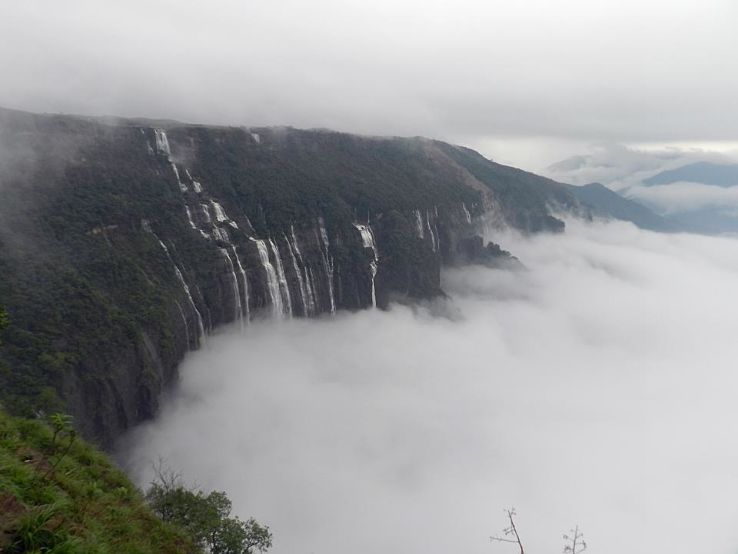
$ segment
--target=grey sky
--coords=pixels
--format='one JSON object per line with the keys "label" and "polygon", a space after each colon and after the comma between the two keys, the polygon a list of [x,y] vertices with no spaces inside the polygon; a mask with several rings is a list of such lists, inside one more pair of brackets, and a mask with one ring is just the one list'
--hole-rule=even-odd
{"label": "grey sky", "polygon": [[72,0],[66,1],[6,2],[0,10],[0,63],[5,77],[0,92],[0,105],[31,110],[160,117],[212,123],[322,127],[373,134],[427,135],[476,146],[488,154],[540,167],[591,142],[679,142],[730,141],[738,138],[738,72],[735,67],[738,36],[734,31],[738,7],[728,0],[612,1],[572,0],[556,1],[359,1],[225,0],[203,2],[160,0],[116,2]]}

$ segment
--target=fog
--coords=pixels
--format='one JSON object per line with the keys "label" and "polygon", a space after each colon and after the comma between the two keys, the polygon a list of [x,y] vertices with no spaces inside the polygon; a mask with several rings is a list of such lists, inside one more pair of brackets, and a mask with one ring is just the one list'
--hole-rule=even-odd
{"label": "fog", "polygon": [[661,147],[652,149],[633,147],[615,143],[601,143],[586,149],[584,153],[564,159],[545,168],[542,173],[556,180],[577,185],[599,182],[614,190],[630,195],[632,190],[642,186],[644,180],[660,172],[681,167],[692,163],[705,161],[720,164],[730,164],[738,162],[738,143],[726,143],[721,146],[716,144],[707,144],[702,147]]}
{"label": "fog", "polygon": [[738,186],[724,187],[688,182],[677,182],[667,185],[662,185],[651,187],[633,187],[627,191],[630,197],[654,208],[665,214],[689,212],[703,208],[719,208],[734,214],[738,213]]}
{"label": "fog", "polygon": [[128,436],[125,463],[141,486],[151,480],[151,463],[160,457],[192,483],[229,492],[237,513],[270,524],[275,537],[274,554],[404,552],[430,554],[515,552],[507,545],[491,544],[488,537],[504,527],[503,507],[515,506],[527,553],[561,552],[563,532],[579,523],[594,553],[734,553],[738,547],[738,464],[736,342],[738,323],[738,240],[726,238],[652,234],[621,223],[591,224],[569,221],[566,235],[525,238],[509,233],[494,237],[522,260],[527,269],[514,272],[475,267],[445,271],[443,281],[450,300],[418,307],[337,315],[334,319],[253,324],[244,335],[232,328],[211,339],[205,349],[186,357],[179,389],[165,401],[159,418]]}
{"label": "fog", "polygon": [[5,78],[0,89],[0,105],[26,110],[162,118],[233,125],[294,125],[375,134],[424,135],[470,145],[491,145],[484,153],[535,170],[564,156],[532,163],[522,145],[576,142],[718,141],[735,140],[738,122],[730,116],[738,107],[738,78],[730,54],[738,49],[738,35],[733,31],[738,9],[732,0],[577,0],[508,2],[500,0],[414,1],[317,0],[176,2],[169,0],[132,0],[121,2],[80,0],[5,2],[0,11],[0,67]]}

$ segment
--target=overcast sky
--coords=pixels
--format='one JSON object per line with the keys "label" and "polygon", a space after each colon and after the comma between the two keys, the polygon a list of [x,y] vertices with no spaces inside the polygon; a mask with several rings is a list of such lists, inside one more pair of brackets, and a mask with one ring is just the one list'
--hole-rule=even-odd
{"label": "overcast sky", "polygon": [[3,71],[0,105],[28,110],[174,118],[189,121],[232,124],[322,127],[372,134],[426,135],[471,145],[492,156],[536,169],[595,143],[700,143],[738,140],[738,72],[736,68],[738,4],[729,0],[679,0],[636,2],[627,0],[423,1],[373,0],[369,1],[225,0],[202,2],[165,0],[89,1],[28,0],[23,2],[4,2],[0,10],[0,66]]}

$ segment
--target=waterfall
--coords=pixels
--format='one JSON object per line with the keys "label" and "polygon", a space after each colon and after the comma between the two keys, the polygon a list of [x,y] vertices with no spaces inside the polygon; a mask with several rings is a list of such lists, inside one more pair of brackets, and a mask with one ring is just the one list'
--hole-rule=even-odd
{"label": "waterfall", "polygon": [[300,294],[300,298],[304,316],[307,317],[309,316],[306,300],[307,295],[304,280],[298,264],[298,262],[289,239],[288,239],[286,235],[284,237],[292,263],[294,271],[297,277]]}
{"label": "waterfall", "polygon": [[218,248],[226,261],[230,271],[231,275],[234,300],[234,321],[239,319],[243,328],[243,312],[240,292],[233,262],[228,252],[225,248]]}
{"label": "waterfall", "polygon": [[229,245],[231,244],[230,238],[228,234],[227,230],[219,227],[213,226],[212,233],[214,238],[223,242]]}
{"label": "waterfall", "polygon": [[276,272],[269,259],[268,251],[264,241],[249,237],[256,244],[261,263],[265,270],[267,281],[267,287],[273,309],[274,315],[280,317],[283,313],[283,308],[282,299],[279,288],[279,284]]}
{"label": "waterfall", "polygon": [[177,276],[184,290],[189,302],[197,317],[199,336],[198,345],[205,341],[205,335],[203,323],[201,314],[197,308],[195,304],[189,288],[179,268],[175,264],[174,268]]}
{"label": "waterfall", "polygon": [[178,184],[181,191],[183,192],[187,192],[188,190],[187,185],[182,182],[180,177],[179,172],[174,162],[170,162],[170,164],[175,175]]}
{"label": "waterfall", "polygon": [[185,167],[185,172],[193,187],[193,189],[197,194],[202,193],[203,189],[201,184],[192,177],[188,169],[186,168]]}
{"label": "waterfall", "polygon": [[329,295],[330,307],[330,313],[334,314],[336,310],[333,287],[333,282],[334,266],[333,259],[330,255],[328,238],[323,218],[319,216],[318,221],[319,235],[324,247],[321,251],[322,258],[326,274]]}
{"label": "waterfall", "polygon": [[191,211],[188,205],[185,204],[185,207],[188,220],[190,225],[192,229],[197,230],[197,228],[193,220]]}
{"label": "waterfall", "polygon": [[[172,258],[166,245],[151,231],[164,251],[167,257],[174,267],[175,273],[179,280],[191,306],[197,317],[199,335],[197,345],[198,346],[205,341],[205,334],[201,314],[195,304],[188,285],[187,284],[181,271]],[[188,333],[188,347],[189,345],[189,331],[186,325],[186,329]]]}
{"label": "waterfall", "polygon": [[371,283],[372,308],[376,308],[376,296],[375,279],[378,267],[378,255],[372,230],[370,226],[356,223],[353,225],[359,232],[361,236],[364,249],[365,248],[370,248],[373,253],[373,259],[369,264]]}
{"label": "waterfall", "polygon": [[414,210],[416,225],[416,230],[419,238],[422,239],[424,238],[424,226],[422,216],[419,209]]}
{"label": "waterfall", "polygon": [[233,254],[235,258],[238,270],[241,275],[243,283],[243,320],[244,318],[247,325],[250,320],[250,308],[249,287],[246,273],[238,255],[235,246],[232,246]]}
{"label": "waterfall", "polygon": [[211,203],[213,207],[217,222],[225,222],[229,220],[229,219],[221,205],[217,201],[211,200]]}
{"label": "waterfall", "polygon": [[471,215],[468,209],[465,204],[465,203],[462,202],[462,208],[465,215],[466,220],[468,224],[471,224],[472,220]]}
{"label": "waterfall", "polygon": [[200,205],[206,223],[210,224],[212,221],[209,211],[209,208],[207,204],[201,203]]}
{"label": "waterfall", "polygon": [[179,301],[174,300],[177,306],[184,324],[187,340],[187,345],[188,351],[190,348],[190,337],[189,326],[187,322],[187,320],[181,305]]}
{"label": "waterfall", "polygon": [[156,151],[160,154],[165,156],[170,163],[180,189],[183,193],[188,190],[186,185],[182,182],[176,164],[171,159],[171,151],[166,132],[162,129],[154,129]]}
{"label": "waterfall", "polygon": [[317,307],[315,295],[315,291],[314,278],[313,273],[311,268],[305,266],[305,282],[307,297],[308,309],[309,315],[315,315],[317,311]]}
{"label": "waterfall", "polygon": [[292,314],[292,307],[290,294],[288,285],[284,271],[282,262],[278,248],[272,239],[270,237],[269,243],[275,258],[276,268],[279,286],[282,297],[284,309],[284,313],[291,317]]}
{"label": "waterfall", "polygon": [[170,147],[166,133],[163,129],[154,129],[156,150],[159,153],[165,155],[168,159],[171,155]]}
{"label": "waterfall", "polygon": [[304,272],[305,301],[308,303],[305,306],[305,315],[308,317],[316,313],[316,305],[314,280],[312,276],[312,272],[309,268],[302,255],[297,237],[294,230],[294,226],[291,224],[290,231],[291,229],[292,244],[300,264],[303,268]]}
{"label": "waterfall", "polygon": [[436,237],[433,230],[431,226],[431,218],[428,211],[426,209],[426,219],[427,229],[429,233],[431,241],[431,244],[433,252],[437,251]]}
{"label": "waterfall", "polygon": [[290,228],[291,232],[292,242],[294,250],[299,260],[300,265],[303,267],[304,275],[305,291],[306,295],[305,298],[307,303],[306,308],[306,316],[314,315],[316,311],[316,305],[314,293],[314,285],[312,281],[311,274],[309,274],[309,268],[302,255],[297,237],[294,230],[294,226],[292,224]]}

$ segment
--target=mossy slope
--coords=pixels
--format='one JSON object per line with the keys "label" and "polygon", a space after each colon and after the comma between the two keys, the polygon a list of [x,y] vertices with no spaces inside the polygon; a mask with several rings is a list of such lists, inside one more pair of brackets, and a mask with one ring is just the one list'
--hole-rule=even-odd
{"label": "mossy slope", "polygon": [[70,443],[71,436],[63,435],[54,441],[51,429],[41,421],[10,417],[0,410],[0,552],[99,553],[165,553],[196,552],[189,538],[179,529],[163,522],[152,513],[144,502],[139,491],[122,472],[113,466],[106,456],[79,438]]}

